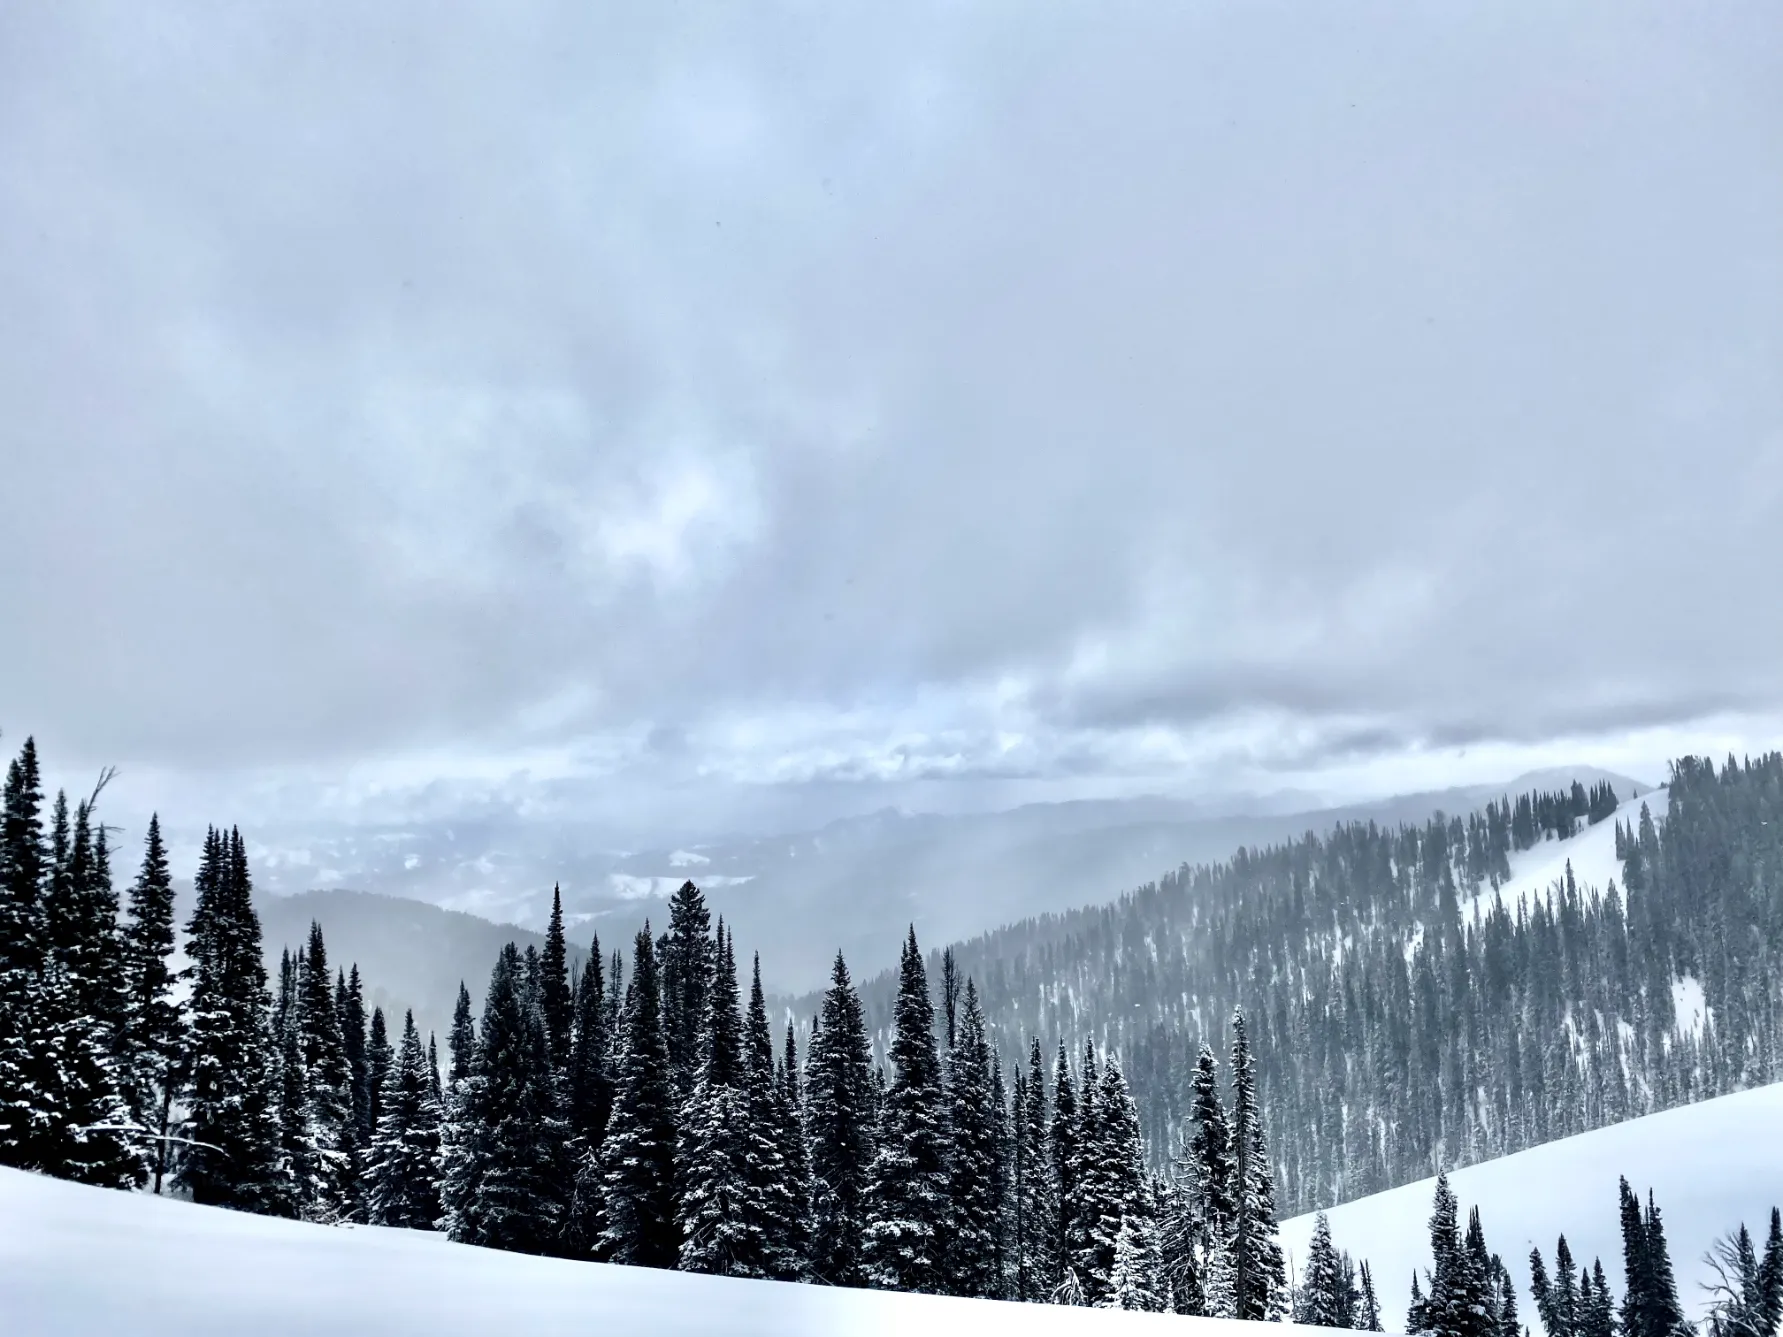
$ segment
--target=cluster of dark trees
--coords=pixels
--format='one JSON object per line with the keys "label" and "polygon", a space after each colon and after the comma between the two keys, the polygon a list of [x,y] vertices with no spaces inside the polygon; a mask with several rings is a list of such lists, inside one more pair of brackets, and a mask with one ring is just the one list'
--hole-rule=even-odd
{"label": "cluster of dark trees", "polygon": [[[157,819],[150,822],[141,869],[121,915],[94,796],[74,809],[58,794],[46,834],[37,754],[30,741],[9,767],[0,818],[0,1163],[118,1188],[169,1186],[198,1202],[281,1216],[442,1229],[456,1240],[534,1253],[751,1277],[1259,1319],[1282,1317],[1293,1303],[1276,1229],[1272,1163],[1244,1015],[1233,1013],[1228,1100],[1212,1049],[1201,1047],[1189,1082],[1193,1113],[1166,1175],[1148,1172],[1137,1109],[1116,1055],[1087,1045],[1074,1065],[1062,1043],[1049,1066],[1036,1038],[1007,1080],[973,981],[944,958],[939,1019],[913,931],[904,944],[888,1064],[876,1061],[858,998],[839,954],[802,1062],[791,1023],[777,1049],[756,964],[744,1006],[732,939],[690,882],[673,897],[665,934],[638,933],[629,965],[594,944],[587,968],[571,977],[559,901],[542,951],[508,946],[495,963],[479,1019],[461,985],[446,1074],[409,1019],[393,1045],[381,1009],[367,1017],[359,971],[331,969],[320,925],[268,983],[245,846],[237,830],[208,832],[194,881],[196,902],[178,966],[171,877]],[[1379,1326],[1365,1268],[1352,1311],[1358,1326]]]}
{"label": "cluster of dark trees", "polygon": [[[1552,1273],[1539,1248],[1529,1254],[1531,1290],[1546,1337],[1693,1337],[1697,1328],[1687,1319],[1680,1300],[1660,1212],[1650,1193],[1644,1209],[1625,1177],[1619,1185],[1625,1290],[1618,1303],[1600,1260],[1577,1266],[1563,1234],[1557,1241]],[[1487,1248],[1478,1208],[1472,1210],[1465,1233],[1460,1229],[1457,1199],[1445,1175],[1438,1175],[1430,1227],[1433,1264],[1421,1280],[1414,1274],[1406,1330],[1413,1337],[1526,1337],[1517,1309],[1516,1288],[1501,1258]],[[1709,1337],[1773,1337],[1783,1316],[1783,1218],[1772,1209],[1769,1236],[1761,1254],[1744,1225],[1717,1242],[1709,1254],[1718,1276],[1707,1320]],[[1314,1265],[1309,1261],[1306,1290],[1310,1306]],[[1321,1248],[1316,1234],[1312,1253]]]}
{"label": "cluster of dark trees", "polygon": [[[973,972],[994,1035],[1051,1034],[1120,1051],[1148,1137],[1148,1163],[1162,1168],[1189,1118],[1188,1084],[1200,1045],[1236,1006],[1249,1018],[1284,1212],[1295,1215],[1602,1125],[1783,1078],[1783,754],[1723,766],[1688,757],[1674,764],[1664,804],[1617,828],[1624,878],[1593,888],[1565,876],[1546,894],[1503,905],[1493,895],[1495,830],[1507,829],[1521,803],[1494,804],[1492,818],[1442,818],[1394,830],[1363,822],[1173,874],[1112,904],[1014,924],[954,948],[960,967]],[[893,980],[881,976],[862,986],[869,1027],[878,1035],[889,1025]],[[1700,984],[1708,1015],[1691,1020],[1674,1009],[1682,980]]]}
{"label": "cluster of dark trees", "polygon": [[357,970],[330,975],[320,927],[313,927],[306,949],[285,959],[276,1006],[269,991],[245,848],[238,830],[208,832],[195,879],[196,907],[188,923],[183,966],[176,957],[174,889],[158,819],[151,819],[140,870],[122,908],[112,880],[107,832],[95,814],[102,783],[71,811],[65,793],[58,793],[45,831],[40,768],[33,741],[8,766],[0,814],[0,1163],[110,1187],[172,1187],[198,1202],[305,1219],[431,1225],[439,1210],[401,1195],[414,1163],[437,1155],[437,1125],[429,1141],[425,1123],[439,1104],[439,1077],[409,1018],[394,1049],[380,1009],[367,1018]]}

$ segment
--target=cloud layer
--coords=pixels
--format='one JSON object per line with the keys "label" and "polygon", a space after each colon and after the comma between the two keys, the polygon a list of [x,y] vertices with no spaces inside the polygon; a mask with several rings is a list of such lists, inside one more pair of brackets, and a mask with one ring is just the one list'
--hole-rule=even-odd
{"label": "cloud layer", "polygon": [[1783,261],[1783,128],[1772,67],[1783,25],[1775,6],[1464,7],[1416,15],[1386,4],[1093,7],[921,6],[884,12],[693,5],[620,11],[531,3],[477,15],[416,4],[24,7],[0,19],[0,503],[7,556],[0,568],[0,723],[66,755],[293,812],[457,811],[494,793],[515,805],[600,804],[614,830],[704,830],[916,796],[1173,789],[1324,775],[1382,784],[1426,751],[1626,751],[1635,737],[1766,737],[1783,705]]}

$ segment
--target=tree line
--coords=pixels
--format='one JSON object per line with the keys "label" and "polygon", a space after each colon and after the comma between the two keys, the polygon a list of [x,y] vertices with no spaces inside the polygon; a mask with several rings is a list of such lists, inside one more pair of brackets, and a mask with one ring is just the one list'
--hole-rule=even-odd
{"label": "tree line", "polygon": [[[1356,822],[1269,849],[1244,849],[1222,864],[1184,868],[1109,905],[1025,920],[954,947],[958,965],[974,973],[993,1035],[1049,1034],[1120,1051],[1147,1136],[1148,1164],[1165,1166],[1190,1117],[1189,1082],[1200,1046],[1237,1006],[1248,1016],[1284,1212],[1297,1215],[1578,1132],[1783,1077],[1783,849],[1783,753],[1723,766],[1688,757],[1673,764],[1666,794],[1616,829],[1623,876],[1600,887],[1579,884],[1569,869],[1546,893],[1503,904],[1492,892],[1508,872],[1517,814],[1567,812],[1562,792],[1490,805],[1486,813],[1395,828]],[[888,974],[863,983],[869,1029],[887,1034],[896,979]],[[1675,1002],[1688,981],[1701,987],[1702,1016],[1680,1015]],[[792,1003],[805,1016],[814,999]]]}
{"label": "tree line", "polygon": [[[479,1017],[462,983],[445,1060],[408,1018],[395,1038],[378,1008],[367,1017],[359,971],[331,965],[319,923],[269,980],[241,833],[211,828],[202,846],[181,966],[176,943],[173,885],[158,818],[150,820],[140,871],[120,906],[95,793],[72,808],[59,792],[47,824],[34,742],[9,764],[0,812],[0,1163],[115,1188],[164,1188],[205,1204],[277,1216],[443,1230],[453,1240],[538,1254],[747,1277],[1259,1319],[1284,1317],[1294,1302],[1277,1233],[1273,1164],[1244,1013],[1233,1012],[1227,1074],[1203,1045],[1192,1078],[1193,1119],[1165,1174],[1148,1170],[1138,1112],[1117,1054],[1091,1045],[1047,1059],[1037,1037],[1007,1070],[987,1026],[977,985],[946,960],[938,1014],[913,929],[903,945],[895,1022],[884,1062],[876,1060],[857,993],[839,953],[802,1061],[791,1021],[777,1045],[755,959],[745,1003],[733,939],[690,881],[672,899],[665,933],[638,932],[628,962],[594,942],[586,968],[572,976],[558,897],[543,950],[507,945],[494,964]],[[1365,1268],[1354,1312],[1361,1326],[1379,1322]]]}

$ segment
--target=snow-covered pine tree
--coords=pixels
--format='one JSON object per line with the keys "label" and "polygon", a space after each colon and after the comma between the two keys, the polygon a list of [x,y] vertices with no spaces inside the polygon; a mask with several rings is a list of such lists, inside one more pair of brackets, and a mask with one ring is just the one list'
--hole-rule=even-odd
{"label": "snow-covered pine tree", "polygon": [[664,1033],[654,942],[647,923],[635,940],[632,975],[621,1020],[621,1049],[616,1067],[614,1103],[602,1152],[603,1256],[617,1263],[665,1268],[675,1267],[679,1251],[675,1189],[676,1114],[674,1085]]}
{"label": "snow-covered pine tree", "polygon": [[950,1203],[945,1158],[945,1118],[939,1056],[936,1047],[933,1005],[912,925],[902,951],[890,1055],[896,1071],[885,1093],[867,1198],[868,1221],[863,1234],[864,1264],[870,1284],[883,1289],[940,1293],[944,1284],[943,1255]]}
{"label": "snow-covered pine tree", "polygon": [[744,1028],[745,1091],[748,1114],[747,1125],[752,1139],[748,1160],[752,1208],[764,1229],[766,1275],[777,1280],[797,1280],[806,1274],[808,1240],[803,1236],[804,1216],[782,1147],[783,1118],[780,1107],[773,1036],[767,1019],[758,952],[754,957],[750,999]]}
{"label": "snow-covered pine tree", "polygon": [[10,762],[0,806],[0,986],[12,977],[21,983],[24,975],[39,968],[46,949],[43,901],[47,873],[42,816],[41,778],[34,738],[27,737],[19,756]]}
{"label": "snow-covered pine tree", "polygon": [[310,1118],[309,1079],[304,1059],[303,1038],[296,1021],[295,985],[298,961],[286,951],[281,962],[281,986],[289,991],[289,1009],[284,1024],[274,1026],[275,1060],[275,1114],[278,1131],[277,1156],[279,1192],[275,1214],[296,1217],[319,1198],[320,1192],[319,1159]]}
{"label": "snow-covered pine tree", "polygon": [[350,1078],[353,1117],[357,1146],[367,1148],[375,1126],[371,1120],[371,1069],[364,992],[357,966],[354,962],[344,978],[337,973],[336,1006]]}
{"label": "snow-covered pine tree", "polygon": [[680,1269],[724,1276],[765,1277],[769,1272],[768,1226],[752,1184],[752,1154],[757,1139],[747,1098],[742,1022],[733,946],[720,920],[714,944],[715,966],[705,997],[706,1017],[701,1029],[705,1060],[692,1094],[682,1106],[675,1166],[680,1240]]}
{"label": "snow-covered pine tree", "polygon": [[1359,1266],[1359,1304],[1356,1327],[1363,1331],[1382,1332],[1380,1305],[1369,1264],[1364,1259]]}
{"label": "snow-covered pine tree", "polygon": [[1645,1212],[1624,1178],[1620,1184],[1620,1205],[1625,1255],[1626,1285],[1622,1309],[1622,1331],[1625,1337],[1684,1337],[1692,1329],[1684,1317],[1677,1293],[1675,1278],[1659,1212],[1650,1192]]}
{"label": "snow-covered pine tree", "polygon": [[364,1224],[368,1210],[365,1194],[368,1150],[372,1130],[369,1121],[369,1076],[366,1053],[366,1018],[362,988],[355,963],[350,977],[336,969],[335,1003],[348,1070],[349,1118],[340,1135],[346,1187],[340,1210],[340,1220]]}
{"label": "snow-covered pine tree", "polygon": [[1578,1337],[1578,1295],[1573,1275],[1574,1260],[1565,1237],[1560,1235],[1556,1249],[1554,1280],[1550,1280],[1548,1271],[1539,1249],[1532,1249],[1530,1257],[1531,1291],[1540,1320],[1548,1337]]}
{"label": "snow-covered pine tree", "polygon": [[574,1017],[568,1081],[568,1116],[579,1159],[597,1151],[604,1134],[612,1103],[612,1082],[609,1064],[613,1040],[607,1029],[604,1001],[604,976],[601,945],[597,934],[593,937],[586,965],[574,998]]}
{"label": "snow-covered pine tree", "polygon": [[1116,1242],[1112,1272],[1107,1295],[1100,1301],[1101,1307],[1161,1313],[1167,1308],[1155,1219],[1149,1211],[1141,1211],[1124,1217]]}
{"label": "snow-covered pine tree", "polygon": [[683,1102],[691,1095],[704,1059],[700,1031],[706,1017],[706,994],[715,963],[715,949],[710,912],[701,890],[689,879],[674,894],[669,901],[669,925],[659,968],[665,1038],[679,1102]]}
{"label": "snow-covered pine tree", "polygon": [[371,1142],[369,1161],[369,1215],[374,1224],[432,1230],[441,1213],[437,1166],[440,1148],[440,1117],[412,1012],[406,1013],[400,1047],[387,1070],[379,1102],[380,1118]]}
{"label": "snow-covered pine tree", "polygon": [[[95,831],[93,805],[111,773],[105,773],[91,798],[78,803],[65,867],[61,869],[47,906],[52,956],[61,963],[75,995],[76,1010],[104,1054],[122,1056],[121,1036],[125,990],[122,943],[118,929],[118,899],[111,880],[104,830]],[[107,1079],[115,1094],[123,1094],[122,1072]]]}
{"label": "snow-covered pine tree", "polygon": [[[369,1023],[366,1048],[367,1114],[371,1136],[375,1136],[376,1130],[381,1121],[383,1091],[396,1056],[389,1038],[388,1025],[381,1006],[374,1006]],[[437,1084],[438,1076],[436,1070],[430,1082]]]}
{"label": "snow-covered pine tree", "polygon": [[[1615,1303],[1602,1267],[1601,1260],[1595,1260],[1589,1273],[1582,1270],[1578,1329],[1579,1337],[1616,1337]],[[1500,1311],[1497,1337],[1517,1337],[1515,1322],[1515,1288],[1508,1274],[1501,1270],[1499,1279]],[[1765,1333],[1774,1333],[1776,1325],[1774,1320]],[[1508,1303],[1511,1312],[1504,1312]]]}
{"label": "snow-covered pine tree", "polygon": [[528,987],[526,967],[514,944],[508,944],[499,956],[487,992],[470,1079],[465,1083],[459,1118],[465,1128],[454,1136],[462,1153],[442,1186],[450,1236],[456,1241],[537,1254],[556,1253],[568,1191],[564,1147],[567,1129],[558,1102],[538,991]]}
{"label": "snow-covered pine tree", "polygon": [[546,943],[540,959],[541,1006],[548,1039],[548,1049],[553,1071],[560,1074],[567,1073],[573,1034],[573,1000],[564,927],[560,887],[554,884],[552,908],[547,928]]}
{"label": "snow-covered pine tree", "polygon": [[1055,1172],[1051,1151],[1044,1061],[1038,1038],[1031,1040],[1028,1069],[1017,1088],[1012,1176],[1015,1264],[1014,1299],[1029,1302],[1049,1301],[1058,1284],[1057,1198]]}
{"label": "snow-covered pine tree", "polygon": [[129,893],[129,917],[123,936],[126,1001],[124,1010],[129,1068],[126,1089],[133,1119],[156,1134],[151,1150],[153,1191],[159,1194],[170,1165],[169,1155],[174,1106],[179,1087],[179,1066],[185,1039],[184,1009],[175,993],[176,975],[171,963],[175,946],[174,888],[157,814],[151,814],[141,869]]}
{"label": "snow-covered pine tree", "polygon": [[785,1240],[785,1264],[791,1269],[791,1279],[806,1280],[812,1279],[813,1193],[805,1102],[794,1028],[789,1020],[784,1035],[781,1060],[776,1072],[777,1146],[783,1166],[792,1214]]}
{"label": "snow-covered pine tree", "polygon": [[[1076,1269],[1090,1304],[1103,1305],[1112,1293],[1117,1248],[1123,1224],[1129,1217],[1150,1214],[1137,1112],[1118,1057],[1111,1054],[1102,1062],[1092,1101],[1085,1101],[1080,1129],[1079,1219],[1087,1226],[1083,1244],[1076,1256]],[[1086,1074],[1095,1072],[1095,1066],[1086,1055]],[[1155,1221],[1149,1227],[1155,1245]],[[1085,1078],[1086,1095],[1089,1090],[1089,1076]]]}
{"label": "snow-covered pine tree", "polygon": [[813,1275],[817,1280],[842,1287],[866,1284],[861,1265],[861,1236],[864,1225],[864,1203],[873,1156],[874,1102],[871,1052],[862,1009],[842,954],[838,951],[810,1045],[804,1080],[813,1184]]}
{"label": "snow-covered pine tree", "polygon": [[1234,1318],[1253,1321],[1273,1320],[1285,1312],[1287,1282],[1275,1215],[1273,1180],[1256,1088],[1254,1066],[1242,1009],[1235,1009],[1232,1020],[1233,1042],[1231,1055],[1233,1102],[1230,1127],[1233,1162],[1234,1221],[1230,1234]]}
{"label": "snow-covered pine tree", "polygon": [[612,1065],[613,1039],[607,1028],[602,951],[597,934],[574,995],[573,1035],[566,1084],[566,1114],[570,1135],[569,1152],[576,1171],[566,1229],[566,1250],[572,1257],[589,1258],[597,1257],[602,1228],[600,1204],[602,1176],[600,1153],[612,1107]]}
{"label": "snow-covered pine tree", "polygon": [[1054,1295],[1081,1295],[1081,1284],[1077,1281],[1072,1252],[1076,1229],[1079,1108],[1065,1045],[1061,1039],[1054,1067],[1054,1104],[1050,1140],[1053,1168],[1056,1234],[1051,1272],[1056,1279]]}
{"label": "snow-covered pine tree", "polygon": [[347,1058],[336,995],[336,982],[329,968],[326,945],[319,922],[313,920],[298,974],[296,1020],[307,1078],[310,1133],[317,1161],[317,1193],[302,1203],[302,1215],[321,1222],[349,1219],[354,1195],[352,1074]]}
{"label": "snow-covered pine tree", "polygon": [[1315,1326],[1346,1329],[1351,1326],[1351,1305],[1339,1255],[1332,1241],[1328,1217],[1321,1211],[1316,1217],[1300,1287],[1296,1321]]}
{"label": "snow-covered pine tree", "polygon": [[1067,1222],[1066,1262],[1084,1296],[1085,1305],[1095,1306],[1103,1296],[1112,1262],[1112,1235],[1107,1239],[1108,1253],[1103,1257],[1101,1232],[1104,1189],[1102,1168],[1109,1151],[1104,1138],[1099,1099],[1101,1094],[1099,1070],[1093,1045],[1086,1041],[1082,1060],[1071,1149],[1070,1193],[1061,1197]]}
{"label": "snow-covered pine tree", "polygon": [[259,1212],[277,1212],[283,1196],[278,1167],[279,1141],[269,1007],[259,921],[253,906],[245,849],[237,829],[225,837],[213,828],[207,836],[195,884],[198,902],[187,928],[192,988],[189,1004],[185,1136],[175,1182],[199,1203]]}
{"label": "snow-covered pine tree", "polygon": [[997,1152],[989,1051],[982,1010],[974,980],[965,979],[961,1008],[957,1004],[953,1045],[947,1055],[944,1080],[948,1113],[946,1158],[950,1203],[949,1224],[945,1237],[945,1293],[972,1298],[995,1298],[998,1292],[996,1170]]}

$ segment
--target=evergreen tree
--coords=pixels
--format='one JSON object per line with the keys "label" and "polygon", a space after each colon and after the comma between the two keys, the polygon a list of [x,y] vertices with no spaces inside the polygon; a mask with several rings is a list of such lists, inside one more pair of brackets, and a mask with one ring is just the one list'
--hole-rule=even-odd
{"label": "evergreen tree", "polygon": [[868,1222],[863,1235],[864,1262],[870,1283],[884,1289],[940,1293],[944,1283],[943,1254],[950,1205],[945,1158],[945,1122],[940,1066],[935,1040],[933,1006],[912,926],[900,960],[900,983],[890,1055],[896,1071],[884,1097],[876,1152],[868,1187]]}
{"label": "evergreen tree", "polygon": [[764,1228],[766,1275],[773,1279],[794,1280],[805,1274],[807,1242],[800,1233],[805,1221],[783,1150],[784,1111],[780,1105],[773,1038],[766,1014],[758,953],[754,958],[751,993],[744,1031],[746,1122],[751,1141],[748,1162],[753,1212]]}
{"label": "evergreen tree", "polygon": [[560,888],[554,885],[552,908],[547,930],[546,943],[540,962],[541,1001],[553,1071],[567,1072],[570,1061],[574,1015]]}
{"label": "evergreen tree", "polygon": [[1057,1234],[1051,1271],[1066,1294],[1083,1295],[1072,1257],[1072,1242],[1077,1236],[1077,1130],[1079,1123],[1076,1092],[1072,1082],[1072,1067],[1064,1054],[1064,1042],[1061,1038],[1057,1060],[1052,1067],[1052,1176],[1057,1206]]}
{"label": "evergreen tree", "polygon": [[1166,1300],[1156,1223],[1149,1212],[1139,1210],[1124,1217],[1117,1237],[1111,1280],[1107,1296],[1102,1302],[1104,1307],[1153,1312],[1164,1312]]}
{"label": "evergreen tree", "polygon": [[692,1092],[701,1064],[700,1028],[706,1015],[706,992],[715,961],[710,913],[701,890],[689,879],[671,897],[669,907],[670,921],[660,965],[664,1033],[679,1101],[685,1101]]}
{"label": "evergreen tree", "polygon": [[303,1203],[304,1215],[323,1221],[349,1219],[355,1190],[352,1159],[354,1114],[351,1072],[342,1031],[335,982],[330,973],[325,942],[319,922],[312,920],[308,941],[298,972],[296,1023],[301,1040],[307,1083],[309,1125],[317,1163],[317,1194]]}
{"label": "evergreen tree", "polygon": [[451,1057],[450,1081],[457,1082],[469,1077],[476,1052],[476,1034],[470,996],[462,980],[455,1006],[452,1029],[449,1035],[448,1046]]}
{"label": "evergreen tree", "polygon": [[353,1119],[359,1147],[368,1146],[374,1126],[371,1117],[373,1103],[371,1089],[372,1076],[367,1031],[368,1021],[362,984],[356,962],[344,978],[337,974],[336,1007],[349,1074]]}
{"label": "evergreen tree", "polygon": [[805,1082],[814,1195],[813,1272],[816,1279],[836,1286],[860,1286],[866,1282],[860,1258],[867,1184],[873,1158],[874,1100],[870,1046],[859,998],[855,992],[842,954],[838,951],[810,1046]]}
{"label": "evergreen tree", "polygon": [[[383,1092],[396,1056],[389,1039],[388,1026],[381,1006],[375,1006],[371,1015],[365,1053],[368,1095],[367,1100],[369,1129],[368,1144],[381,1121]],[[438,1070],[431,1070],[430,1085],[438,1085]]]}
{"label": "evergreen tree", "polygon": [[1046,1093],[1046,1074],[1039,1040],[1033,1039],[1030,1046],[1028,1073],[1017,1089],[1016,1132],[1013,1170],[1015,1214],[1015,1265],[1014,1298],[1030,1303],[1048,1300],[1058,1285],[1058,1205],[1054,1164],[1052,1160]]}
{"label": "evergreen tree", "polygon": [[781,1061],[776,1073],[777,1147],[781,1161],[792,1213],[784,1241],[783,1266],[789,1280],[809,1280],[813,1278],[814,1196],[804,1092],[793,1025],[789,1021],[785,1029]]}
{"label": "evergreen tree", "polygon": [[664,1032],[654,943],[647,924],[635,941],[632,975],[621,1022],[622,1046],[615,1075],[614,1103],[602,1152],[604,1229],[602,1245],[604,1256],[617,1263],[666,1268],[675,1266],[679,1251],[675,1195],[676,1114],[674,1084]]}
{"label": "evergreen tree", "polygon": [[1368,1262],[1363,1261],[1359,1268],[1360,1283],[1359,1309],[1357,1327],[1364,1331],[1382,1332],[1379,1301]]}
{"label": "evergreen tree", "polygon": [[528,987],[526,964],[513,943],[498,958],[486,996],[473,1066],[462,1095],[463,1151],[442,1184],[448,1234],[456,1241],[537,1254],[554,1253],[560,1233],[568,1189],[564,1149],[566,1126],[559,1107],[538,991]]}
{"label": "evergreen tree", "polygon": [[3,797],[0,801],[0,985],[10,978],[19,981],[40,967],[47,947],[43,908],[47,871],[41,810],[43,798],[35,741],[28,736],[18,758],[9,763]]}
{"label": "evergreen tree", "polygon": [[1233,1286],[1233,1317],[1257,1322],[1278,1316],[1285,1308],[1285,1263],[1276,1232],[1273,1183],[1255,1084],[1255,1077],[1244,1014],[1236,1009],[1232,1019],[1233,1036],[1232,1065],[1233,1105],[1231,1128],[1234,1167],[1233,1186],[1235,1219],[1230,1233]]}
{"label": "evergreen tree", "polygon": [[185,1040],[184,1010],[175,994],[176,976],[171,964],[175,946],[173,885],[157,815],[151,815],[142,867],[129,895],[129,922],[124,932],[125,1024],[129,1070],[126,1090],[133,1119],[153,1132],[153,1191],[159,1194],[170,1165],[170,1140],[181,1056]]}
{"label": "evergreen tree", "polygon": [[981,1006],[974,981],[965,980],[962,1012],[954,1029],[955,1041],[948,1053],[945,1076],[945,1097],[948,1108],[946,1158],[951,1203],[945,1239],[946,1293],[973,1298],[995,1298],[1000,1289],[997,1271],[998,1231],[996,1185],[998,1155],[989,1048]]}
{"label": "evergreen tree", "polygon": [[283,1196],[278,1172],[279,1142],[267,988],[258,917],[253,907],[245,850],[237,829],[226,838],[214,829],[208,833],[196,882],[197,904],[187,928],[192,988],[188,1009],[185,1143],[174,1181],[200,1203],[253,1211],[277,1211]]}
{"label": "evergreen tree", "polygon": [[370,1218],[375,1224],[431,1230],[441,1213],[437,1165],[440,1148],[440,1114],[411,1011],[406,1015],[400,1049],[387,1069],[379,1103],[379,1123],[371,1142],[369,1165],[370,1188],[369,1199]]}
{"label": "evergreen tree", "polygon": [[606,1130],[612,1102],[612,1080],[608,1062],[613,1042],[608,1030],[604,1002],[604,977],[600,942],[597,934],[593,939],[587,964],[574,998],[574,1020],[568,1079],[568,1118],[580,1157],[598,1151]]}
{"label": "evergreen tree", "polygon": [[1332,1241],[1328,1218],[1321,1211],[1316,1217],[1305,1266],[1296,1321],[1314,1326],[1349,1329],[1352,1320],[1351,1301],[1339,1256]]}
{"label": "evergreen tree", "polygon": [[703,1026],[704,1067],[681,1114],[676,1162],[681,1269],[717,1275],[759,1277],[769,1275],[769,1225],[755,1189],[757,1136],[746,1091],[746,1067],[733,946],[719,923],[715,945],[715,970],[705,997],[707,1013]]}

